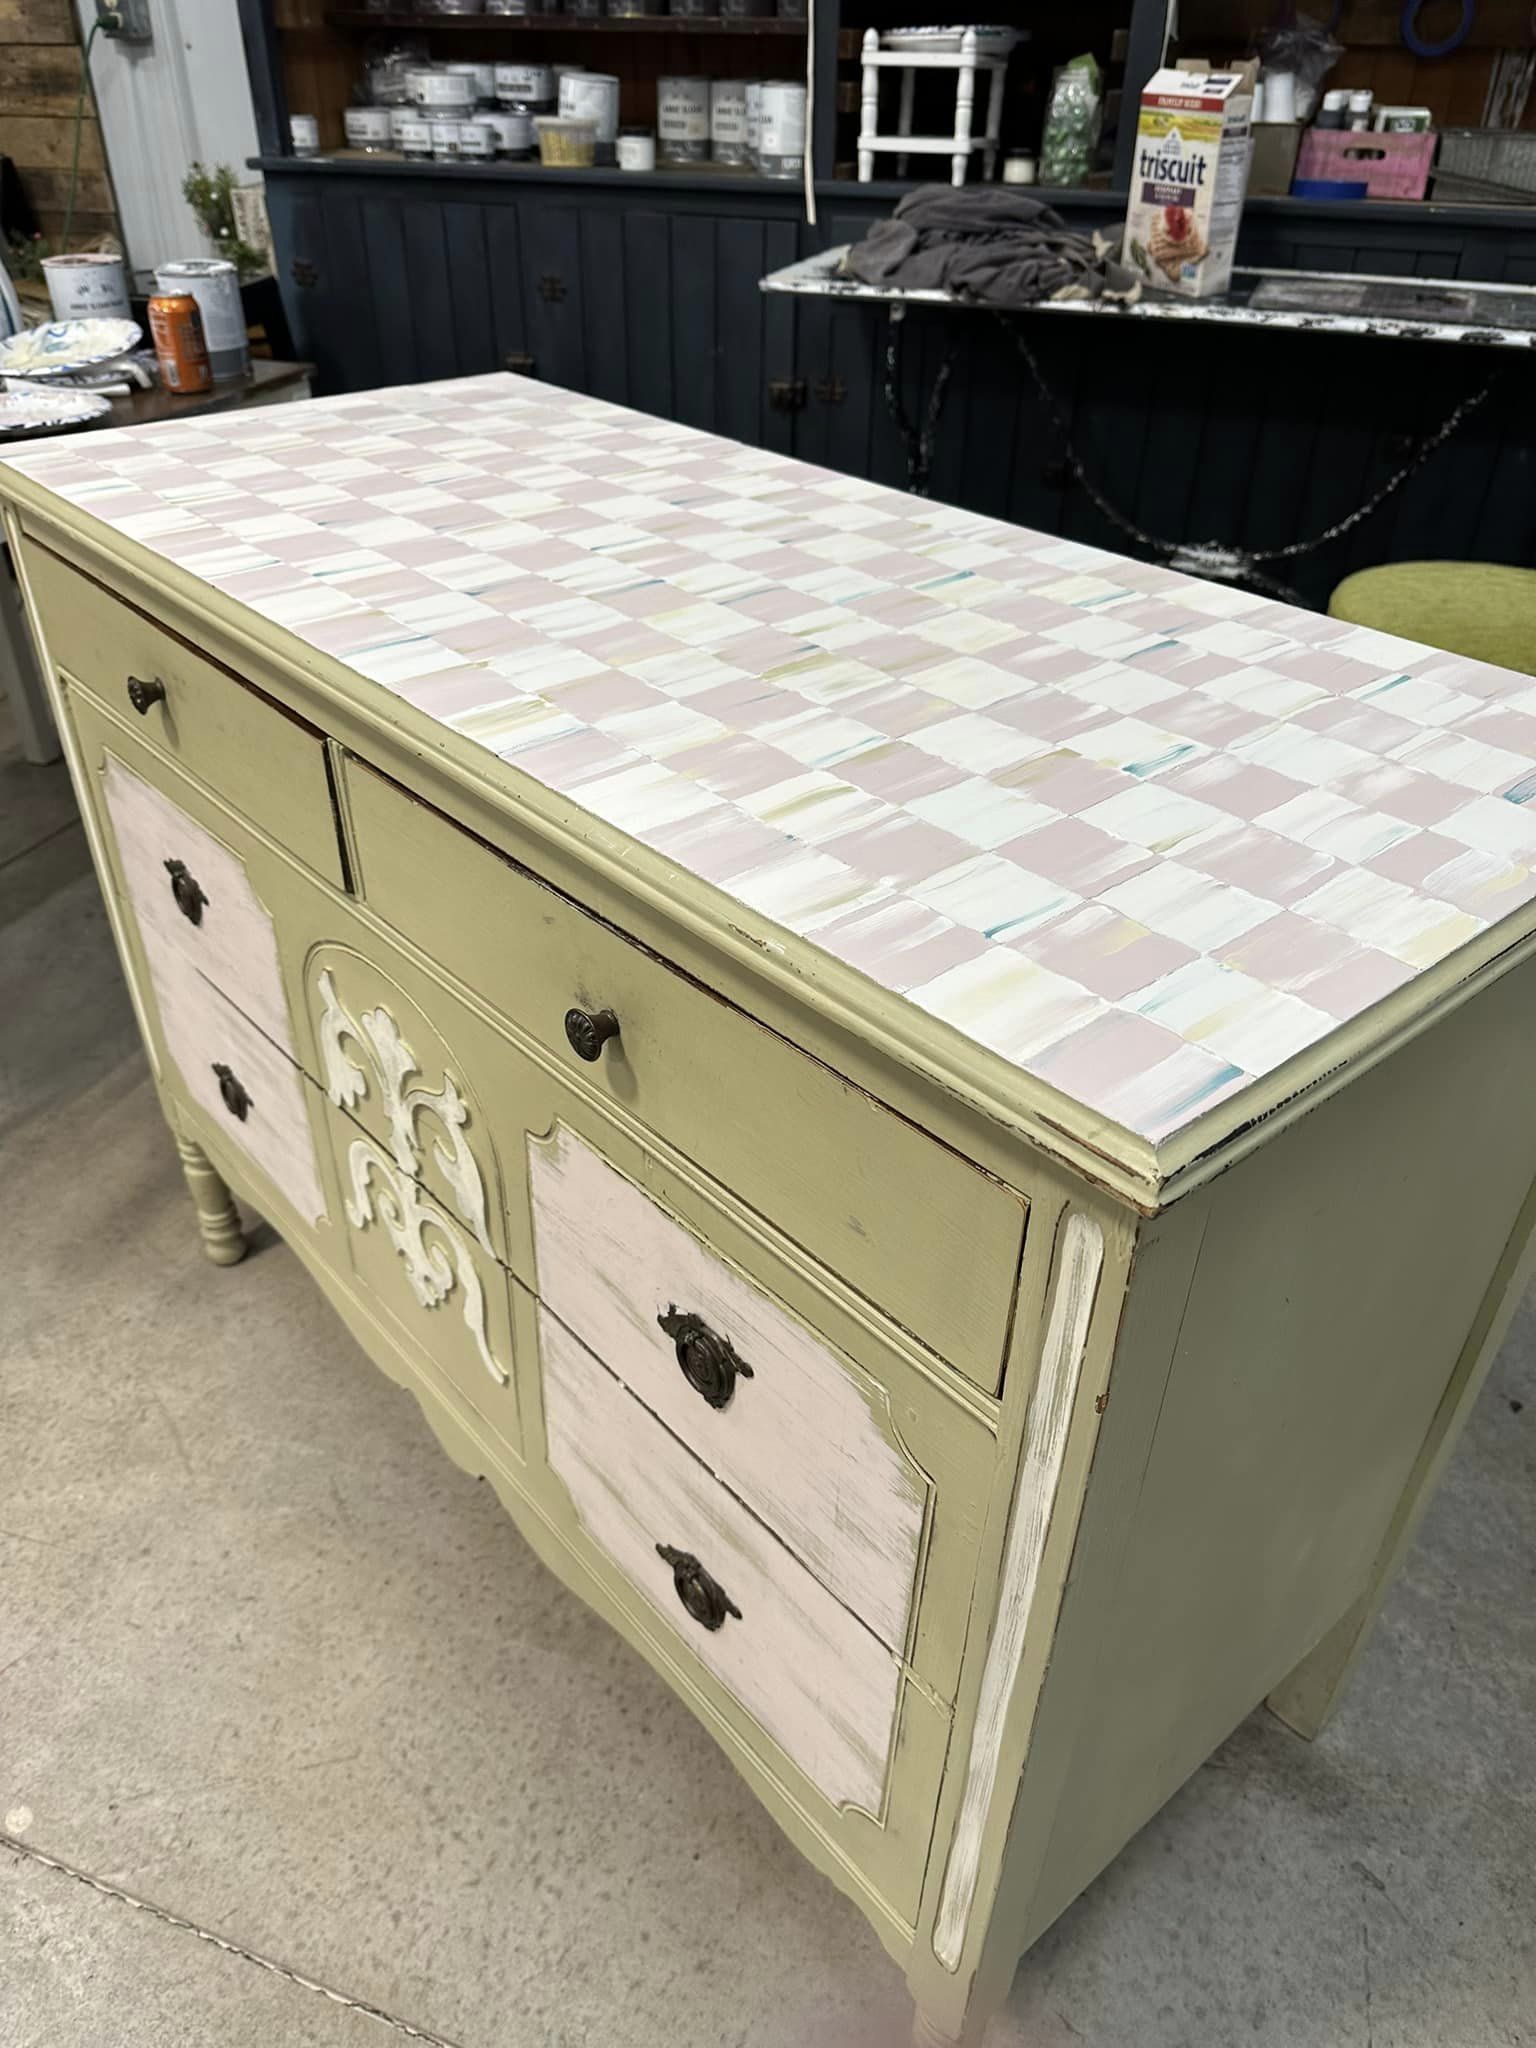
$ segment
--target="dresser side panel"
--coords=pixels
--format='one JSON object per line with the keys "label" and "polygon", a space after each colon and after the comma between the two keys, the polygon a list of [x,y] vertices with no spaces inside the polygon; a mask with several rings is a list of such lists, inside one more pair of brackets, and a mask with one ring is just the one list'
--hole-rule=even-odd
{"label": "dresser side panel", "polygon": [[[1093,1707],[1078,1738],[1023,1942],[1033,1941],[1250,1711],[1293,1669],[1366,1588],[1467,1340],[1481,1327],[1490,1290],[1500,1289],[1536,1171],[1536,1097],[1530,1029],[1536,967],[1520,968],[1201,1193],[1210,1215],[1113,1598],[1094,1619]],[[1096,1472],[1084,1529],[1120,1506],[1100,1496]],[[1113,1413],[1121,1360],[1108,1389]]]}

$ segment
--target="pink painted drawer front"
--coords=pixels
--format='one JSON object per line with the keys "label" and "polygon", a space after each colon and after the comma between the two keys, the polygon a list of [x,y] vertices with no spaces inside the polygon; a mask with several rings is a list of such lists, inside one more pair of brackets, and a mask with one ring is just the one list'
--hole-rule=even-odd
{"label": "pink painted drawer front", "polygon": [[542,1299],[672,1432],[743,1498],[831,1592],[898,1654],[907,1653],[930,1482],[894,1436],[886,1390],[705,1243],[562,1123],[548,1136],[528,1140],[537,1288]]}
{"label": "pink painted drawer front", "polygon": [[163,1044],[188,1096],[230,1144],[241,1150],[307,1226],[324,1219],[327,1212],[320,1179],[304,1076],[283,1053],[152,929],[140,929],[139,937],[148,968]]}
{"label": "pink painted drawer front", "polygon": [[75,717],[99,780],[127,895],[140,930],[156,939],[215,985],[291,1059],[297,1058],[272,919],[256,894],[240,857],[200,825],[161,791],[130,769],[114,751],[110,726],[81,706]]}

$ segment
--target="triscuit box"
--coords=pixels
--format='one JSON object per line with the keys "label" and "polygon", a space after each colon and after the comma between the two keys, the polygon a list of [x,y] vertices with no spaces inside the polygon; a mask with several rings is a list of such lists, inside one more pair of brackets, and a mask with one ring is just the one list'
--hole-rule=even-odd
{"label": "triscuit box", "polygon": [[1142,92],[1124,250],[1126,262],[1153,288],[1196,298],[1215,295],[1229,287],[1251,153],[1251,116],[1257,67],[1251,63],[1237,70],[1201,72],[1166,69],[1155,72]]}

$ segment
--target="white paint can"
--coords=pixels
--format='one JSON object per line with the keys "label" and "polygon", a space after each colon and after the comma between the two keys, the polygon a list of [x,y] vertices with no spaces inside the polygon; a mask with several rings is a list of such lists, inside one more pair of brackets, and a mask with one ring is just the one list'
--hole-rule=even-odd
{"label": "white paint can", "polygon": [[459,118],[467,118],[473,108],[476,91],[475,78],[458,72],[451,72],[438,67],[427,67],[414,70],[407,74],[407,83],[410,99],[418,108],[455,112]]}
{"label": "white paint can", "polygon": [[715,162],[744,165],[747,161],[747,82],[739,80],[717,79],[710,83],[710,155]]}
{"label": "white paint can", "polygon": [[806,89],[804,85],[778,81],[765,81],[762,87],[761,122],[757,163],[762,175],[770,177],[794,178],[802,175],[806,133]]}
{"label": "white paint can", "polygon": [[291,115],[289,123],[290,139],[293,155],[301,157],[309,157],[317,154],[320,146],[320,131],[317,117],[303,113]]}
{"label": "white paint can", "polygon": [[432,157],[434,128],[413,108],[392,110],[392,139],[395,147],[411,160],[426,160]]}
{"label": "white paint can", "polygon": [[532,153],[536,145],[532,113],[526,107],[513,107],[477,117],[481,122],[490,125],[496,137],[498,154],[508,158],[525,158]]}
{"label": "white paint can", "polygon": [[487,161],[495,156],[498,144],[497,132],[486,117],[478,117],[458,125],[459,153],[461,159]]}
{"label": "white paint can", "polygon": [[54,318],[60,320],[83,318],[130,318],[131,313],[122,256],[102,253],[76,253],[43,258],[42,267]]}
{"label": "white paint can", "polygon": [[561,117],[593,120],[596,127],[596,139],[600,158],[605,148],[611,162],[618,129],[620,85],[617,75],[581,71],[566,73],[560,78],[558,108]]}
{"label": "white paint can", "polygon": [[655,138],[649,129],[636,127],[621,130],[617,140],[617,160],[620,171],[646,173],[654,171],[656,162]]}
{"label": "white paint can", "polygon": [[503,105],[528,107],[535,110],[554,106],[556,95],[554,72],[548,65],[499,63],[494,66],[494,89],[497,100]]}
{"label": "white paint can", "polygon": [[756,164],[760,148],[763,86],[760,81],[749,81],[746,86],[746,113],[745,117],[747,156],[748,163]]}
{"label": "white paint can", "polygon": [[684,164],[706,161],[709,154],[710,122],[710,83],[707,78],[694,76],[664,76],[657,80],[657,127],[660,159],[663,163]]}
{"label": "white paint can", "polygon": [[375,153],[390,148],[392,137],[391,110],[386,107],[347,107],[343,113],[344,128],[348,146],[370,153]]}
{"label": "white paint can", "polygon": [[191,294],[197,302],[214,380],[219,381],[248,376],[250,368],[249,347],[237,273],[234,264],[224,259],[188,259],[159,265],[155,273],[156,289],[161,292]]}
{"label": "white paint can", "polygon": [[469,61],[446,63],[442,68],[449,73],[467,77],[473,85],[477,105],[488,106],[494,104],[496,93],[495,75],[497,67],[491,63]]}

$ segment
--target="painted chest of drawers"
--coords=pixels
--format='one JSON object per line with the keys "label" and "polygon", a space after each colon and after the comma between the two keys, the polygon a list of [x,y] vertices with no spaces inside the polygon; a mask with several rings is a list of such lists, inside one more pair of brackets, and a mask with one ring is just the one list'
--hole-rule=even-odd
{"label": "painted chest of drawers", "polygon": [[1526,679],[751,451],[591,401],[499,376],[43,446],[0,468],[10,536],[151,1062],[213,1260],[242,1254],[232,1190],[279,1228],[379,1367],[411,1390],[448,1453],[490,1482],[539,1555],[662,1673],[805,1853],[858,1904],[909,1977],[920,2042],[978,2040],[1023,1951],[1256,1703],[1315,1733],[1342,1685],[1520,1288],[1533,1215],[1536,694]]}

